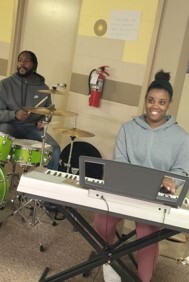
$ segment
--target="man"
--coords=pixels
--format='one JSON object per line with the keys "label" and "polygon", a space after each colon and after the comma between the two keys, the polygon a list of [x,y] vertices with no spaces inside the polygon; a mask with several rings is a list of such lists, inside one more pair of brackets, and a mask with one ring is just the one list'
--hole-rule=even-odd
{"label": "man", "polygon": [[[41,107],[49,107],[51,104],[51,98],[49,94],[39,93],[39,90],[45,90],[49,88],[45,83],[45,78],[36,72],[38,64],[36,55],[30,51],[23,51],[18,55],[17,72],[9,77],[0,81],[0,131],[6,134],[9,134],[15,138],[20,139],[27,139],[41,141],[44,134],[44,125],[43,121],[48,118],[48,117],[30,112],[27,108],[36,107],[39,103]],[[58,170],[58,166],[60,153],[60,148],[56,141],[48,134],[46,132],[46,143],[52,146],[51,160],[49,161],[48,168],[51,169]]]}

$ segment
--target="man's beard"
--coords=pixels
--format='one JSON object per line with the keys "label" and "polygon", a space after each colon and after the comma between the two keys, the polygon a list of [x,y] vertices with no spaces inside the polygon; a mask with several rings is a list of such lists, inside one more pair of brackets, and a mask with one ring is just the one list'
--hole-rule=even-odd
{"label": "man's beard", "polygon": [[[22,74],[22,72],[21,74],[19,70],[20,68],[17,68],[18,75],[21,77],[25,78],[31,76],[34,72],[35,71],[34,68],[33,68],[29,70],[28,71],[25,67],[24,69],[26,70],[26,72]],[[20,67],[22,68],[24,67]]]}

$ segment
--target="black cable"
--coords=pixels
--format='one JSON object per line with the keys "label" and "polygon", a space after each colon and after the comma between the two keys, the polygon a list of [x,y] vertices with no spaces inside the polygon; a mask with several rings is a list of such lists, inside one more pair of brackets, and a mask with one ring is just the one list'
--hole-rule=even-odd
{"label": "black cable", "polygon": [[[109,244],[107,239],[108,233],[108,224],[109,210],[109,206],[107,201],[102,194],[101,198],[106,204],[107,208],[107,212],[108,212],[107,216],[106,225],[106,233],[105,238],[106,236],[105,242],[106,240],[105,244],[106,243],[105,247]],[[93,279],[93,282],[95,282],[96,279],[102,266],[99,266],[97,271]]]}
{"label": "black cable", "polygon": [[88,82],[89,96],[91,91],[91,86],[90,82],[92,73],[97,70],[95,69],[93,69],[90,73],[89,75]]}
{"label": "black cable", "polygon": [[106,227],[106,233],[105,231],[106,236],[105,234],[106,247],[109,243],[107,237],[108,239],[108,228],[109,214],[110,216],[109,211],[109,207],[108,203],[104,197],[102,194],[101,199],[104,200],[105,204],[106,203],[108,215],[107,213]]}

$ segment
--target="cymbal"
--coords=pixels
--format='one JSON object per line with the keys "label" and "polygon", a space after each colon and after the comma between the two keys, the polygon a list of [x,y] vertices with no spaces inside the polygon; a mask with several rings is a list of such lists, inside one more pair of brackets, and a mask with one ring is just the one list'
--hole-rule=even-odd
{"label": "cymbal", "polygon": [[65,93],[60,91],[56,89],[48,89],[46,90],[38,90],[38,92],[46,94],[53,94],[64,95]]}
{"label": "cymbal", "polygon": [[32,107],[30,108],[26,108],[25,110],[29,112],[31,112],[37,114],[53,116],[57,116],[72,117],[76,116],[79,114],[69,111],[62,111],[54,109],[42,107]]}
{"label": "cymbal", "polygon": [[71,137],[91,137],[95,136],[94,134],[87,131],[82,130],[75,128],[70,128],[72,129],[66,128],[55,128],[53,129],[57,132],[60,132],[67,135]]}

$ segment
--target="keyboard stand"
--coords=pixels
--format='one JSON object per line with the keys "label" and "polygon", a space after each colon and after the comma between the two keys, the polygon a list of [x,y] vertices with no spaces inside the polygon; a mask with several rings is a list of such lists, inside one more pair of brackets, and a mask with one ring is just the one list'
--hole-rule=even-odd
{"label": "keyboard stand", "polygon": [[140,281],[137,275],[127,267],[125,263],[120,258],[126,255],[131,255],[133,252],[150,245],[168,238],[181,232],[173,230],[167,229],[162,229],[152,234],[125,244],[121,241],[121,244],[108,245],[99,235],[94,229],[83,217],[80,213],[73,208],[67,207],[59,206],[60,210],[67,219],[80,233],[88,242],[95,251],[96,255],[93,257],[91,257],[86,261],[82,263],[63,271],[49,277],[46,277],[48,271],[48,267],[46,267],[39,281],[40,282],[61,282],[81,274],[85,274],[95,268],[101,266],[106,263],[109,263],[120,276],[123,281],[131,281],[136,282]]}

